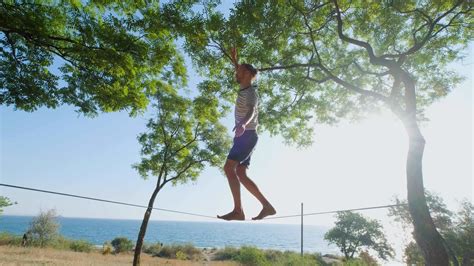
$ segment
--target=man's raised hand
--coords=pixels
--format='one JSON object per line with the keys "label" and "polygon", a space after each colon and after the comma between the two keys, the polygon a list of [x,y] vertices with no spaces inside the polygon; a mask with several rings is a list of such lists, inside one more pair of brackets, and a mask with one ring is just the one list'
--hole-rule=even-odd
{"label": "man's raised hand", "polygon": [[237,49],[234,47],[232,47],[231,50],[231,58],[232,62],[237,69],[238,66],[238,60]]}

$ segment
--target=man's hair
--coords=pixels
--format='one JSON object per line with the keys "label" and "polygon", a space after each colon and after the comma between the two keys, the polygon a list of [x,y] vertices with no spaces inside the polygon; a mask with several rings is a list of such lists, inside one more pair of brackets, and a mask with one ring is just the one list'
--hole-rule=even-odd
{"label": "man's hair", "polygon": [[240,65],[244,66],[250,73],[251,73],[254,78],[257,74],[258,72],[259,71],[255,68],[250,64],[245,63]]}

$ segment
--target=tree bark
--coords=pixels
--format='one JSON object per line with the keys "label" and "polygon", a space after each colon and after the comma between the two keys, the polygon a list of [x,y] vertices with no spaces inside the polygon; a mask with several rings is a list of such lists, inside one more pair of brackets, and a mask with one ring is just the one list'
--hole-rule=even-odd
{"label": "tree bark", "polygon": [[426,201],[424,190],[422,168],[422,161],[425,144],[425,140],[420,131],[414,114],[405,118],[403,122],[408,134],[409,140],[409,148],[406,167],[407,181],[407,195],[409,211],[412,217],[414,228],[413,235],[424,256],[426,265],[449,265],[448,255],[442,237],[437,230],[431,217],[429,211]]}
{"label": "tree bark", "polygon": [[160,186],[157,185],[149,201],[147,210],[146,210],[140,229],[135,247],[133,265],[136,266],[140,265],[140,257],[144,239],[147,227],[152,211],[155,199],[157,195],[160,190]]}

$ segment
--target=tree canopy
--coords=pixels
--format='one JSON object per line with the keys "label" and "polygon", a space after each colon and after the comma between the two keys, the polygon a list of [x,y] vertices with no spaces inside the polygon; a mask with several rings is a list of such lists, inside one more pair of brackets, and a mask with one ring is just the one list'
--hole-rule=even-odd
{"label": "tree canopy", "polygon": [[460,79],[454,72],[447,70],[447,64],[463,56],[463,50],[473,37],[468,25],[472,25],[472,17],[467,15],[472,8],[467,1],[374,1],[369,3],[365,1],[242,1],[234,5],[228,18],[216,11],[207,12],[203,32],[207,37],[207,43],[188,41],[187,50],[197,65],[203,69],[211,80],[221,82],[221,92],[225,95],[230,85],[231,69],[226,52],[233,45],[239,48],[242,60],[256,65],[260,70],[258,82],[263,104],[260,121],[264,129],[273,134],[281,133],[288,140],[302,145],[309,144],[312,136],[312,122],[335,123],[342,118],[355,119],[384,105],[400,113],[411,112],[405,101],[406,94],[402,80],[405,73],[414,78],[416,83],[416,101],[418,116],[422,118],[423,108],[448,93]]}
{"label": "tree canopy", "polygon": [[3,208],[6,207],[10,206],[14,204],[17,204],[12,202],[11,202],[9,198],[2,196],[0,196],[0,216],[3,212]]}
{"label": "tree canopy", "polygon": [[357,213],[346,211],[337,214],[337,220],[334,228],[330,229],[325,235],[324,238],[331,243],[339,247],[341,251],[347,259],[351,259],[365,248],[374,250],[380,258],[386,260],[394,256],[393,248],[389,245],[382,230],[382,227],[378,221],[368,219]]}
{"label": "tree canopy", "polygon": [[[154,96],[152,107],[157,113],[147,122],[147,132],[142,133],[137,137],[142,146],[141,151],[142,157],[141,162],[132,165],[143,178],[157,177],[160,188],[169,182],[176,184],[195,180],[206,164],[220,167],[225,159],[226,152],[230,146],[230,140],[225,127],[218,122],[222,115],[219,111],[217,98],[203,94],[191,100],[180,95],[173,91],[158,91]],[[202,83],[201,88],[205,89],[206,85]]]}
{"label": "tree canopy", "polygon": [[192,1],[164,4],[160,5],[157,1],[89,1],[64,0],[60,1],[1,1],[0,9],[0,104],[10,106],[20,110],[33,111],[40,107],[55,108],[63,104],[73,105],[78,112],[90,116],[103,112],[126,110],[132,116],[145,109],[148,103],[147,96],[161,89],[163,83],[181,86],[186,85],[186,71],[183,58],[176,48],[177,33],[173,28],[180,15],[189,11]]}

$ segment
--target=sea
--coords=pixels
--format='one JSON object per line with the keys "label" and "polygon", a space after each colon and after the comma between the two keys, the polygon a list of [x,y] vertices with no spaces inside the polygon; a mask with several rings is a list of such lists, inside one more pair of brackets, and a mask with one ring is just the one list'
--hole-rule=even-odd
{"label": "sea", "polygon": [[[145,238],[145,242],[149,243],[180,244],[190,243],[197,247],[204,248],[222,248],[228,246],[238,247],[245,246],[253,246],[263,249],[301,251],[301,226],[297,224],[272,224],[252,222],[199,222],[154,220],[149,222]],[[60,217],[56,220],[60,225],[60,234],[67,238],[79,240],[86,240],[98,246],[102,246],[106,241],[110,241],[117,237],[125,237],[135,242],[142,220],[97,219],[93,218],[80,218]],[[336,247],[328,245],[323,236],[329,228],[315,225],[303,225],[303,248],[304,252],[334,253],[338,253]],[[22,236],[27,231],[33,216],[17,216],[1,215],[0,220],[0,232],[6,232]]]}

